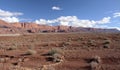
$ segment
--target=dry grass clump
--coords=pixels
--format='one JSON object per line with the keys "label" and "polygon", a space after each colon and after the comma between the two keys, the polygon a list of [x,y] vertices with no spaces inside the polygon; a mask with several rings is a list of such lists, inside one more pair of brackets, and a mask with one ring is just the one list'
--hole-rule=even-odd
{"label": "dry grass clump", "polygon": [[104,41],[103,44],[104,45],[103,48],[110,48],[111,40],[108,39]]}
{"label": "dry grass clump", "polygon": [[0,63],[5,63],[11,59],[9,58],[0,58]]}
{"label": "dry grass clump", "polygon": [[48,55],[50,55],[49,59],[50,58],[51,58],[53,62],[60,62],[63,58],[62,54],[63,55],[64,54],[62,50],[55,48],[57,49],[51,49],[48,53]]}
{"label": "dry grass clump", "polygon": [[64,53],[61,49],[55,48],[53,49],[52,49],[47,53],[48,55],[53,56],[55,54],[64,54]]}
{"label": "dry grass clump", "polygon": [[98,63],[93,61],[93,62],[90,63],[90,70],[99,70],[98,67],[99,69],[99,64]]}
{"label": "dry grass clump", "polygon": [[18,45],[19,44],[14,44],[10,46],[7,46],[7,50],[15,50],[19,48]]}
{"label": "dry grass clump", "polygon": [[112,41],[108,39],[106,40],[105,40],[103,44],[110,44],[111,42]]}
{"label": "dry grass clump", "polygon": [[95,46],[96,45],[95,40],[88,40],[88,45],[93,46]]}
{"label": "dry grass clump", "polygon": [[36,48],[32,45],[31,45],[27,48],[29,49],[33,49]]}
{"label": "dry grass clump", "polygon": [[91,70],[99,70],[101,61],[101,58],[99,56],[95,56],[91,59],[90,66]]}
{"label": "dry grass clump", "polygon": [[62,55],[58,54],[54,54],[52,57],[54,62],[60,62],[62,59]]}
{"label": "dry grass clump", "polygon": [[29,55],[33,55],[37,53],[37,51],[30,49],[24,54]]}
{"label": "dry grass clump", "polygon": [[65,47],[71,45],[71,43],[69,42],[62,42],[62,46]]}
{"label": "dry grass clump", "polygon": [[5,58],[0,58],[0,63],[4,63],[5,62]]}
{"label": "dry grass clump", "polygon": [[81,37],[80,37],[76,40],[79,41],[83,41],[85,39]]}
{"label": "dry grass clump", "polygon": [[110,48],[110,45],[108,44],[106,44],[102,47],[105,48]]}
{"label": "dry grass clump", "polygon": [[10,48],[9,46],[7,50],[15,50],[19,47],[15,46],[10,46]]}
{"label": "dry grass clump", "polygon": [[99,56],[95,56],[91,59],[94,59],[92,60],[98,63],[101,63],[101,58]]}

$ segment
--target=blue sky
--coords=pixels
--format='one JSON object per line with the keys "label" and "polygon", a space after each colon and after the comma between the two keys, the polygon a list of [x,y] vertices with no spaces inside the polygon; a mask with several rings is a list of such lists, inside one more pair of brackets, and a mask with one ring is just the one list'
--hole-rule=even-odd
{"label": "blue sky", "polygon": [[34,22],[38,24],[58,25],[78,26],[89,27],[99,27],[110,28],[114,27],[116,28],[120,28],[120,0],[0,0],[0,19],[2,19],[8,22],[22,22],[26,21],[30,22]]}

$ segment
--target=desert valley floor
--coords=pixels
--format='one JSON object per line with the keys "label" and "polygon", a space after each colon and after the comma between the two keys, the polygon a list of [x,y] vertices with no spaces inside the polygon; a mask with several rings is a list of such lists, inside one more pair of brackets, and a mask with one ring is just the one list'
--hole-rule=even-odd
{"label": "desert valley floor", "polygon": [[15,36],[16,35],[6,35],[4,36],[0,35],[0,70],[120,70],[120,33],[43,33],[39,34],[23,34]]}

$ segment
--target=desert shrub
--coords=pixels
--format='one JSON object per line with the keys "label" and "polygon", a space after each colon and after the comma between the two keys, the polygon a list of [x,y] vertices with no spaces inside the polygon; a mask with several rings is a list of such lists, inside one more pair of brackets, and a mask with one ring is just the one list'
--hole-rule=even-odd
{"label": "desert shrub", "polygon": [[85,49],[89,48],[90,47],[85,45],[83,46],[81,47]]}
{"label": "desert shrub", "polygon": [[60,62],[62,59],[62,55],[58,54],[54,54],[52,57],[54,62]]}
{"label": "desert shrub", "polygon": [[89,39],[88,42],[90,43],[94,43],[95,41],[96,40]]}
{"label": "desert shrub", "polygon": [[112,41],[108,39],[106,40],[105,40],[103,44],[110,44],[111,42]]}
{"label": "desert shrub", "polygon": [[84,45],[83,47],[82,45],[82,48],[88,50],[86,51],[91,51],[91,50],[90,46],[88,46]]}
{"label": "desert shrub", "polygon": [[70,42],[63,42],[62,45],[63,47],[67,46],[71,44]]}
{"label": "desert shrub", "polygon": [[63,54],[63,51],[61,49],[53,48],[55,49],[51,49],[47,54],[53,56],[53,55],[58,53],[59,54]]}
{"label": "desert shrub", "polygon": [[4,58],[0,58],[0,62],[2,63],[6,61],[5,60]]}
{"label": "desert shrub", "polygon": [[101,58],[99,56],[95,56],[93,57],[92,58],[90,64],[90,69],[93,70],[99,70],[101,61]]}
{"label": "desert shrub", "polygon": [[32,45],[31,45],[27,48],[32,49],[36,48]]}
{"label": "desert shrub", "polygon": [[17,62],[11,63],[15,66],[20,64]]}
{"label": "desert shrub", "polygon": [[8,50],[15,50],[19,47],[15,46],[12,46],[8,47]]}
{"label": "desert shrub", "polygon": [[4,63],[10,60],[10,58],[0,58],[0,63]]}
{"label": "desert shrub", "polygon": [[25,54],[28,55],[32,55],[37,53],[37,51],[29,49]]}
{"label": "desert shrub", "polygon": [[90,70],[98,70],[99,66],[100,65],[96,62],[92,61],[90,64]]}
{"label": "desert shrub", "polygon": [[108,44],[106,44],[102,47],[105,48],[110,48],[110,45]]}
{"label": "desert shrub", "polygon": [[62,56],[64,54],[62,50],[55,48],[53,49],[51,49],[48,53],[48,55],[51,55],[47,58],[51,59],[51,61],[55,62],[59,62],[63,59]]}
{"label": "desert shrub", "polygon": [[57,53],[58,53],[58,51],[54,49],[51,49],[48,53],[48,55],[52,55],[51,56]]}
{"label": "desert shrub", "polygon": [[94,62],[92,61],[99,63],[101,63],[101,58],[98,56],[94,56],[93,58],[92,56],[91,62]]}
{"label": "desert shrub", "polygon": [[104,41],[103,44],[103,48],[110,48],[110,46],[111,40],[108,40],[108,39]]}
{"label": "desert shrub", "polygon": [[97,45],[96,44],[95,40],[88,40],[88,45],[93,46]]}
{"label": "desert shrub", "polygon": [[81,37],[80,37],[76,40],[79,41],[83,41],[85,39]]}

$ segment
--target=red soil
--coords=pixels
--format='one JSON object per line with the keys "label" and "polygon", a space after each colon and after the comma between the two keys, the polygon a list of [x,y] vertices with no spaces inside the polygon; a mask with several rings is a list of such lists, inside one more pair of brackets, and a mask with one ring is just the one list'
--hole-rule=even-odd
{"label": "red soil", "polygon": [[[18,66],[28,68],[32,69],[41,70],[37,68],[42,68],[43,65],[47,65],[54,64],[56,63],[51,61],[46,60],[47,56],[45,55],[52,47],[53,49],[56,48],[62,50],[63,53],[64,51],[64,54],[62,54],[64,57],[63,62],[62,62],[59,64],[52,67],[53,68],[56,70],[91,70],[90,67],[90,62],[93,56],[98,56],[101,58],[100,69],[98,70],[120,70],[120,34],[118,33],[113,33],[115,34],[109,33],[46,33],[44,34],[26,34],[18,36],[0,36],[0,61],[0,69],[5,70],[11,70],[7,68],[9,68],[12,66]],[[31,49],[37,51],[37,53],[32,55],[27,55],[25,54],[27,50],[28,51],[29,48],[33,48]],[[109,39],[108,47],[104,47],[106,41],[108,42]],[[11,50],[9,48],[14,46],[18,48]],[[3,58],[8,58],[8,60],[4,61],[1,60]],[[23,60],[23,62],[19,62],[19,58]],[[17,61],[20,64],[16,65]],[[19,69],[17,70],[21,70],[23,69]],[[1,65],[5,64],[4,65],[4,66]],[[27,70],[26,68],[25,70]]]}

